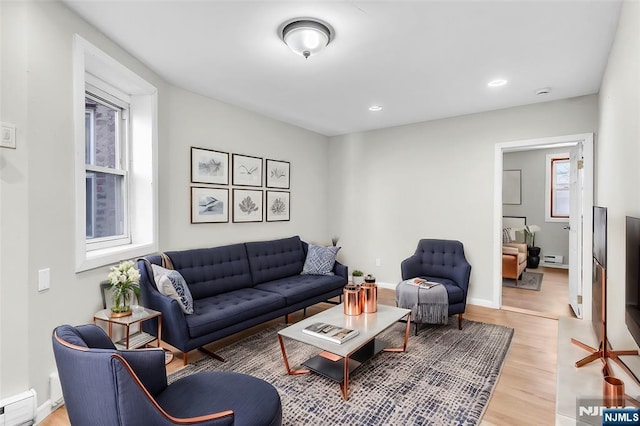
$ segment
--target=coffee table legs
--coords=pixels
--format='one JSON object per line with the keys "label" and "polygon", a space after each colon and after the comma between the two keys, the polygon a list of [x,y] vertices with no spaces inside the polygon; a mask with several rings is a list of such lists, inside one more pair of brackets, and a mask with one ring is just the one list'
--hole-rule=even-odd
{"label": "coffee table legs", "polygon": [[405,336],[404,340],[403,347],[399,348],[387,348],[383,349],[383,351],[390,352],[405,352],[407,347],[410,329],[410,327],[411,313],[408,313],[407,316],[406,325]]}
{"label": "coffee table legs", "polygon": [[278,337],[283,358],[286,370],[288,375],[292,375],[305,374],[310,372],[310,370],[306,369],[291,370],[289,364],[282,336],[278,334]]}
{"label": "coffee table legs", "polygon": [[344,362],[343,361],[344,368],[343,379],[343,383],[339,385],[341,386],[342,396],[344,400],[348,400],[348,391],[349,369],[348,362],[350,357],[347,357],[343,358]]}

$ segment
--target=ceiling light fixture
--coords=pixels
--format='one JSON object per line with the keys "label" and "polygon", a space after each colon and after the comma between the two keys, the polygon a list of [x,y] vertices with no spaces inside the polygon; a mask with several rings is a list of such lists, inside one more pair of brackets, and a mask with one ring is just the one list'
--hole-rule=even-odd
{"label": "ceiling light fixture", "polygon": [[380,105],[373,105],[368,108],[369,110],[375,112],[380,111],[384,108]]}
{"label": "ceiling light fixture", "polygon": [[299,19],[291,22],[284,25],[281,32],[281,36],[285,44],[295,53],[303,56],[307,58],[318,53],[328,45],[332,38],[332,32],[328,25],[317,20],[316,19]]}
{"label": "ceiling light fixture", "polygon": [[489,87],[500,87],[506,85],[508,81],[505,79],[497,79],[490,81],[488,84]]}

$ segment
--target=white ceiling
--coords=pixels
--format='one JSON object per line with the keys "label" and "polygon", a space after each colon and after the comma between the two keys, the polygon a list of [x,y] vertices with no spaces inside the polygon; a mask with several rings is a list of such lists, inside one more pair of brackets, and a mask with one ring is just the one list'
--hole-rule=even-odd
{"label": "white ceiling", "polygon": [[[571,0],[567,1],[328,1],[189,1],[63,0],[67,5],[173,85],[289,123],[330,136],[584,95],[598,92],[617,24],[620,1]],[[329,23],[335,29],[335,38],[323,52],[307,60],[292,53],[279,38],[278,29],[283,22],[298,17],[314,17]],[[510,83],[500,88],[488,88],[487,83],[494,78],[506,78]],[[552,93],[542,96],[536,95],[534,90],[551,86]],[[371,104],[380,104],[385,108],[378,113],[367,110]]]}

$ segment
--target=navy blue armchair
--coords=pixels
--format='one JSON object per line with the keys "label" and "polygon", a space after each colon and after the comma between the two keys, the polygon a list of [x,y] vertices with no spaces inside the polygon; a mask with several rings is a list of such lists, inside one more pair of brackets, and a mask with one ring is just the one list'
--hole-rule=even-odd
{"label": "navy blue armchair", "polygon": [[164,360],[164,353],[161,349],[117,350],[105,332],[94,324],[75,327],[64,325],[56,328],[52,337],[54,353],[62,387],[63,395],[70,421],[75,426],[113,426],[194,424],[201,425],[281,425],[282,414],[280,397],[274,387],[261,379],[237,373],[203,372],[190,375],[168,385]]}
{"label": "navy blue armchair", "polygon": [[465,258],[463,245],[460,241],[431,239],[420,239],[415,254],[401,262],[402,280],[418,277],[441,283],[446,287],[449,302],[448,311],[449,316],[458,314],[458,321],[459,329],[462,329],[462,316],[465,311],[471,267]]}

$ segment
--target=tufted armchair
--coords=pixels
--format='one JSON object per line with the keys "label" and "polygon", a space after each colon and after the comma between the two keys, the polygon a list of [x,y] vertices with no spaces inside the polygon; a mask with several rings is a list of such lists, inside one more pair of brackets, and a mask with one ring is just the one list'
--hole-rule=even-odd
{"label": "tufted armchair", "polygon": [[94,324],[75,327],[63,325],[55,329],[52,337],[54,353],[61,383],[64,399],[71,424],[80,426],[175,425],[173,424],[272,426],[280,425],[282,415],[280,398],[275,388],[261,379],[237,373],[203,372],[192,374],[168,385],[163,349],[117,350],[105,332]]}
{"label": "tufted armchair", "polygon": [[462,329],[462,315],[465,311],[471,267],[465,258],[463,245],[461,242],[452,240],[424,239],[419,241],[415,254],[401,262],[402,280],[419,277],[429,280],[442,283],[446,287],[449,303],[448,312],[449,316],[458,314],[458,321],[459,329]]}

